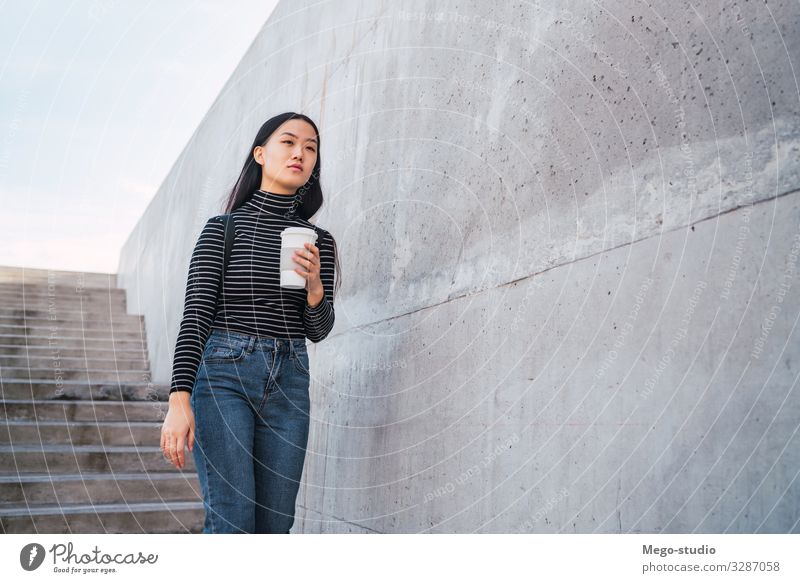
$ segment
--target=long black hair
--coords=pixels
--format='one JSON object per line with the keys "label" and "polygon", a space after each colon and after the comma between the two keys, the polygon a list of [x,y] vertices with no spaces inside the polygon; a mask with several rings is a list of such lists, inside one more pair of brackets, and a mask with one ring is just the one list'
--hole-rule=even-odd
{"label": "long black hair", "polygon": [[[254,192],[260,188],[262,177],[262,168],[254,158],[253,153],[255,147],[260,146],[264,147],[272,134],[285,122],[292,119],[300,119],[309,123],[314,129],[317,140],[317,159],[308,181],[303,186],[299,188],[296,194],[296,214],[302,218],[307,220],[317,212],[322,205],[324,199],[320,185],[321,147],[319,131],[314,121],[307,116],[296,112],[286,112],[268,119],[259,129],[247,153],[245,161],[239,176],[227,197],[223,212],[229,213],[238,208],[250,200]],[[334,298],[340,286],[340,269],[338,253],[336,242],[331,233],[334,253],[335,276]]]}

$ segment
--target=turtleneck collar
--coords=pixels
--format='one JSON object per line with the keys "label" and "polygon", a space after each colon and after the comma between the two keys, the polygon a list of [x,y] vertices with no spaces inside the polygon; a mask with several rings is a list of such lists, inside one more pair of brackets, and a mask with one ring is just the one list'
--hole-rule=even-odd
{"label": "turtleneck collar", "polygon": [[300,194],[293,194],[295,195],[274,193],[259,189],[253,192],[251,199],[245,204],[250,208],[259,212],[266,212],[285,216],[286,214],[296,210],[300,203]]}

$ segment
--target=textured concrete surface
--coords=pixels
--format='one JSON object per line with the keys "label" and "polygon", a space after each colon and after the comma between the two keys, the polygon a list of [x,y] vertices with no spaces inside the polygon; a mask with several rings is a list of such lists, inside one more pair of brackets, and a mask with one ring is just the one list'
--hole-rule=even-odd
{"label": "textured concrete surface", "polygon": [[796,2],[671,4],[658,8],[618,1],[590,8],[583,3],[377,2],[280,3],[180,157],[121,253],[119,277],[131,311],[145,315],[154,381],[167,381],[181,312],[188,259],[197,234],[239,169],[257,126],[274,113],[293,109],[313,116],[322,129],[323,183],[327,200],[316,221],[336,235],[342,254],[342,287],[334,332],[312,350],[313,422],[296,532],[800,532],[798,420],[798,282],[800,121],[796,75],[800,42],[800,10]]}

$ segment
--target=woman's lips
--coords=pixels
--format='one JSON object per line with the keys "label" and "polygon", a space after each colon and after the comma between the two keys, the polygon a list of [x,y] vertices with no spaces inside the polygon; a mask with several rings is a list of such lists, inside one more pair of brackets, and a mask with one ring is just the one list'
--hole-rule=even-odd
{"label": "woman's lips", "polygon": [[302,169],[296,166],[290,166],[290,170],[291,169],[295,171],[299,171],[298,172],[302,171]]}

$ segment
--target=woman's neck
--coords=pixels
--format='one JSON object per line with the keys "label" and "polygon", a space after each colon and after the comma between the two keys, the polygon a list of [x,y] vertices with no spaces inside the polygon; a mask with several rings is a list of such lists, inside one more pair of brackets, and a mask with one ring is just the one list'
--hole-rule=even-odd
{"label": "woman's neck", "polygon": [[283,194],[275,193],[260,189],[253,192],[251,199],[245,204],[250,208],[259,212],[266,212],[283,215],[294,208],[296,211],[295,203],[299,204],[299,197],[297,193],[293,194]]}

